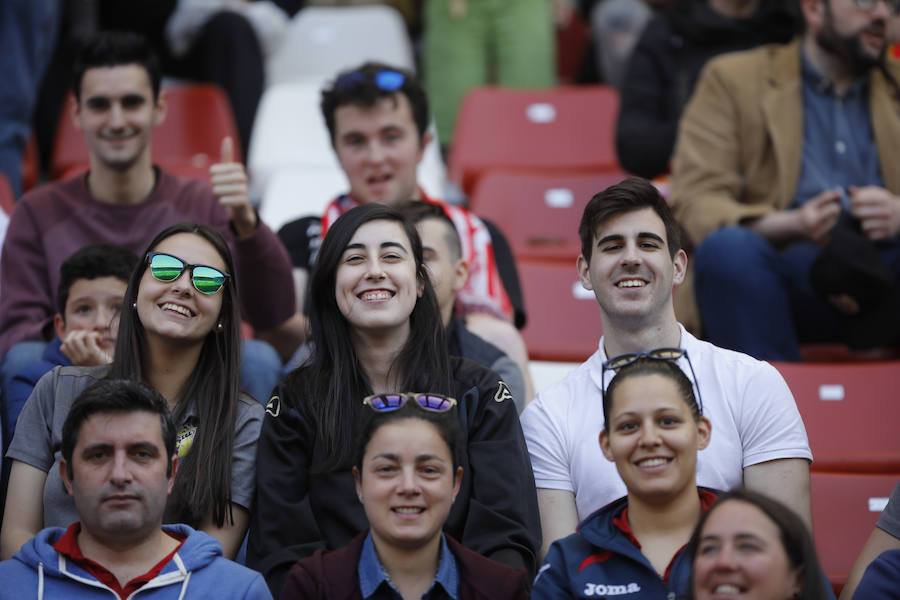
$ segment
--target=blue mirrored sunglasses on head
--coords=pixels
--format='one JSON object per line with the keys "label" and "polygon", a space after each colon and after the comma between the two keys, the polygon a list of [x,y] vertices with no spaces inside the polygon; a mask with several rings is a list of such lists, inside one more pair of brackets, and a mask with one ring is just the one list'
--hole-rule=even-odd
{"label": "blue mirrored sunglasses on head", "polygon": [[368,406],[377,412],[389,412],[399,409],[411,400],[424,410],[434,412],[447,412],[458,403],[455,398],[439,394],[421,393],[391,393],[389,394],[380,394],[369,396],[363,400],[363,404]]}
{"label": "blue mirrored sunglasses on head", "polygon": [[152,276],[159,281],[170,282],[175,281],[184,271],[189,269],[191,273],[191,280],[194,287],[198,292],[209,295],[214,294],[220,290],[230,275],[208,265],[200,265],[188,264],[173,255],[157,252],[149,252],[145,258]]}
{"label": "blue mirrored sunglasses on head", "polygon": [[[405,84],[406,76],[401,72],[389,69],[382,69],[374,72],[371,77],[378,89],[387,92],[393,92],[398,90]],[[367,79],[367,74],[362,71],[354,71],[340,76],[335,83],[335,88],[343,89],[363,84]]]}
{"label": "blue mirrored sunglasses on head", "polygon": [[642,358],[664,361],[677,362],[681,357],[685,358],[690,370],[693,384],[696,390],[696,400],[699,413],[703,415],[703,406],[698,382],[690,359],[686,350],[681,348],[663,347],[643,352],[623,354],[609,359],[602,364],[601,383],[601,397],[605,396],[606,391],[605,376],[606,371],[616,372]]}

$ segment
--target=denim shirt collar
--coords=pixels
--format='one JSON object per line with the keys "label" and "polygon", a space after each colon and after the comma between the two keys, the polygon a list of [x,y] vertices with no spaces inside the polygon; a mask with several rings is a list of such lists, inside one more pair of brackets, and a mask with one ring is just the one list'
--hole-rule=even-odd
{"label": "denim shirt collar", "polygon": [[[388,585],[396,598],[400,598],[389,577],[380,562],[376,553],[370,531],[364,540],[357,571],[360,584],[360,592],[364,600],[371,598],[384,582]],[[456,561],[447,544],[445,536],[441,533],[440,559],[434,582],[422,598],[431,598],[438,584],[452,600],[458,600],[459,577]]]}
{"label": "denim shirt collar", "polygon": [[[825,95],[833,97],[839,97],[835,89],[835,83],[823,74],[817,68],[808,57],[805,50],[801,50],[801,71],[802,81],[804,88],[816,92],[820,95]],[[855,79],[845,93],[840,97],[846,98],[863,95],[867,94],[869,79],[869,71]]]}

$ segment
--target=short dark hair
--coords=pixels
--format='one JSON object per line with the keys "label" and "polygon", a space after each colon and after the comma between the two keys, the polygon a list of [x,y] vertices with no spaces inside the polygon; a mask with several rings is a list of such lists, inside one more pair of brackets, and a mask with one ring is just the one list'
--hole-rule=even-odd
{"label": "short dark hair", "polygon": [[460,451],[461,447],[461,429],[456,407],[444,412],[437,412],[427,411],[414,405],[412,400],[408,400],[404,405],[395,410],[384,412],[379,412],[363,407],[369,414],[365,417],[356,449],[356,455],[354,463],[362,474],[363,460],[367,446],[378,429],[385,425],[401,420],[418,419],[432,424],[448,447],[452,460],[452,467],[455,475],[457,468],[461,463]]}
{"label": "short dark hair", "polygon": [[102,31],[87,39],[81,46],[76,55],[73,71],[72,88],[76,101],[81,100],[81,85],[85,72],[90,68],[113,67],[134,64],[143,68],[146,72],[152,88],[154,101],[158,99],[161,83],[161,72],[159,60],[144,37],[136,33],[120,31]]}
{"label": "short dark hair", "polygon": [[58,312],[65,318],[65,307],[68,299],[71,286],[78,280],[85,279],[90,280],[106,277],[115,277],[127,285],[130,275],[138,261],[137,257],[133,252],[118,245],[102,243],[88,245],[81,248],[64,261],[60,268],[60,279],[57,291],[57,304]]}
{"label": "short dark hair", "polygon": [[445,227],[445,237],[447,245],[451,252],[454,260],[459,260],[462,256],[462,248],[459,235],[455,225],[451,219],[445,212],[441,206],[424,201],[410,201],[396,208],[408,221],[415,225],[427,220],[439,220]]}
{"label": "short dark hair", "polygon": [[168,465],[167,476],[171,476],[171,459],[175,452],[176,436],[175,426],[171,418],[167,402],[155,389],[140,381],[120,379],[103,378],[84,390],[72,403],[62,429],[61,451],[66,463],[66,469],[69,479],[73,479],[72,459],[82,425],[91,416],[98,413],[117,413],[146,412],[158,415],[160,419],[161,435],[165,448]]}
{"label": "short dark hair", "polygon": [[666,201],[655,187],[648,180],[637,177],[630,177],[594,195],[585,208],[580,222],[578,231],[581,241],[581,252],[588,265],[591,261],[595,233],[600,226],[612,218],[627,213],[650,208],[658,215],[664,224],[670,256],[674,258],[675,254],[681,249],[680,229]]}
{"label": "short dark hair", "polygon": [[[791,568],[802,570],[802,588],[798,596],[794,596],[800,600],[819,600],[826,597],[824,579],[811,534],[803,519],[792,510],[779,501],[758,492],[742,488],[737,488],[719,496],[715,504],[703,514],[697,524],[686,549],[691,564],[694,564],[700,544],[702,531],[710,515],[725,503],[738,501],[750,504],[762,511],[776,526]],[[688,598],[694,597],[693,572],[689,581]]]}
{"label": "short dark hair", "polygon": [[[420,140],[424,138],[429,122],[429,108],[426,92],[414,74],[405,69],[377,62],[366,62],[361,66],[339,73],[329,88],[322,90],[320,105],[333,145],[335,141],[335,112],[340,106],[353,105],[371,109],[383,98],[392,98],[398,93],[405,95],[410,104],[413,118],[416,125]],[[376,74],[383,71],[394,71],[403,77],[402,85],[395,89],[387,90],[381,88],[376,81]]]}
{"label": "short dark hair", "polygon": [[623,382],[631,377],[653,375],[659,375],[672,380],[677,386],[679,394],[688,407],[695,421],[699,421],[701,414],[694,392],[692,383],[675,361],[661,360],[644,357],[619,369],[608,385],[603,396],[604,430],[609,432],[610,428],[609,418],[613,400],[617,389]]}

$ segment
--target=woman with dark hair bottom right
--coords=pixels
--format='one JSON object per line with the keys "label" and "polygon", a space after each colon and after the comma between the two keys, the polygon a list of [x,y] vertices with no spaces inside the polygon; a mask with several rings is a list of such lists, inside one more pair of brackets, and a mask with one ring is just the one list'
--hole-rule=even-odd
{"label": "woman with dark hair bottom right", "polygon": [[603,395],[604,424],[599,440],[604,456],[613,462],[626,487],[627,495],[596,511],[579,524],[577,532],[553,543],[534,583],[531,597],[537,600],[557,600],[573,598],[621,597],[636,600],[655,600],[663,598],[682,598],[688,587],[690,564],[683,550],[704,510],[715,502],[717,491],[697,486],[697,454],[709,444],[712,427],[694,393],[692,383],[675,361],[687,353],[679,348],[661,348],[649,352],[617,356],[603,363],[603,374],[610,370],[616,373]]}
{"label": "woman with dark hair bottom right", "polygon": [[528,598],[525,569],[513,569],[467,549],[441,530],[458,493],[463,472],[459,457],[460,432],[455,399],[435,394],[385,394],[366,398],[365,403],[374,411],[362,431],[353,473],[357,493],[370,525],[369,531],[360,533],[348,545],[333,551],[318,550],[314,555],[297,563],[290,572],[281,595],[282,600],[322,599],[329,600],[353,600],[363,598],[457,598],[461,600],[515,600]]}
{"label": "woman with dark hair bottom right", "polygon": [[701,518],[687,551],[693,562],[690,599],[699,600],[716,600],[732,598],[751,600],[819,600],[835,597],[825,583],[810,533],[801,518],[778,501],[750,490],[736,489],[721,496],[715,505]]}

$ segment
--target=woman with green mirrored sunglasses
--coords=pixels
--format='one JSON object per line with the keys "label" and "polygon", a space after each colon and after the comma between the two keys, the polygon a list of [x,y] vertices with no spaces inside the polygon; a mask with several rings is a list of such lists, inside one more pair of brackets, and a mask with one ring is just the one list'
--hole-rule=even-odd
{"label": "woman with green mirrored sunglasses", "polygon": [[[24,408],[17,426],[51,432],[45,448],[33,448],[35,455],[46,456],[52,465],[47,471],[14,461],[15,490],[7,496],[6,513],[15,524],[8,531],[30,537],[46,526],[66,526],[80,518],[71,497],[66,495],[60,483],[58,440],[64,416],[75,397],[92,383],[104,377],[144,380],[167,400],[178,429],[178,467],[164,517],[164,523],[183,522],[218,538],[227,558],[235,558],[247,528],[255,478],[255,452],[263,415],[262,405],[239,389],[240,325],[232,256],[223,237],[210,227],[185,222],[165,229],[150,244],[143,260],[132,273],[125,294],[113,364],[100,367],[69,367],[55,376],[44,378],[29,401],[37,408]],[[10,535],[4,525],[2,546],[19,546],[24,541]]]}

